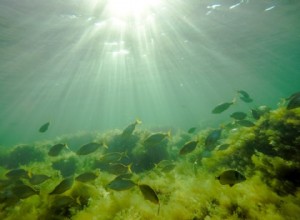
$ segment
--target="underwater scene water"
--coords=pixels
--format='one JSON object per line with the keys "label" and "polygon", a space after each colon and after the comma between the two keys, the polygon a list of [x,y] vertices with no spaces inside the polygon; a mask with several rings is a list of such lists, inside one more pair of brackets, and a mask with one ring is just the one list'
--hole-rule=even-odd
{"label": "underwater scene water", "polygon": [[71,0],[0,0],[0,219],[14,219],[134,220],[262,219],[285,220],[299,219],[300,211],[300,2],[292,0]]}

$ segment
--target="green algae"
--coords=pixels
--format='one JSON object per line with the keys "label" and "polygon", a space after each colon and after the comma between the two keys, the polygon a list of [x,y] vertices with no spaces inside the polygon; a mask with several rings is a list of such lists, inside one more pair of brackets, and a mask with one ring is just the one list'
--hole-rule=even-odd
{"label": "green algae", "polygon": [[[1,162],[1,179],[5,179],[4,175],[9,169],[19,167],[34,173],[50,175],[52,178],[39,185],[40,194],[31,196],[25,199],[19,199],[9,195],[10,188],[5,185],[1,185],[0,204],[0,219],[7,219],[116,219],[263,219],[296,219],[300,209],[300,184],[299,180],[300,168],[299,158],[300,134],[300,108],[288,110],[282,106],[260,117],[253,127],[242,127],[228,126],[223,129],[222,136],[219,144],[228,143],[229,147],[221,151],[213,150],[209,156],[203,156],[205,151],[205,139],[211,129],[201,130],[193,135],[186,134],[183,130],[173,134],[171,139],[163,141],[160,145],[149,148],[143,147],[143,141],[153,132],[139,129],[125,139],[120,135],[122,131],[115,130],[104,133],[84,133],[57,138],[56,140],[36,143],[25,147],[16,146],[11,150],[7,151],[1,150],[1,157],[13,158],[18,152],[29,157],[12,165],[6,160]],[[84,183],[76,182],[71,189],[58,196],[48,196],[49,192],[65,177],[75,175],[95,169],[93,163],[103,155],[114,152],[121,153],[126,151],[126,156],[117,158],[118,162],[127,164],[131,161],[133,174],[131,178],[134,182],[152,185],[162,206],[158,215],[156,205],[144,199],[137,187],[122,191],[115,191],[104,187],[116,176],[107,171],[105,166],[101,166],[98,178],[92,182]],[[215,178],[218,174],[227,169],[240,170],[246,177],[246,181],[237,184],[232,187],[220,184]],[[84,157],[79,157],[75,153],[84,142],[103,141],[108,145],[108,149],[102,149]],[[64,140],[69,146],[71,150],[60,155],[56,158],[47,158],[47,148],[40,150],[42,146],[50,146],[59,140]],[[194,151],[184,156],[178,155],[183,144],[195,138],[199,143]],[[168,172],[163,172],[157,164],[163,160],[172,161],[173,168]],[[73,144],[75,140],[84,140],[79,144]],[[29,182],[24,178],[25,183]]]}

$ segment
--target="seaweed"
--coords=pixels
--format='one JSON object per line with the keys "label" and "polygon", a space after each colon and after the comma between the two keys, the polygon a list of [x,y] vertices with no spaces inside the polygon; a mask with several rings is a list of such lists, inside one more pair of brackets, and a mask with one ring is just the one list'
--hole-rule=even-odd
{"label": "seaweed", "polygon": [[8,169],[11,169],[19,167],[21,165],[27,165],[34,162],[40,162],[44,161],[45,157],[45,153],[41,150],[34,146],[28,145],[18,145],[20,146],[15,146],[11,151],[7,153],[5,157],[3,157],[0,164]]}
{"label": "seaweed", "polygon": [[[253,127],[241,127],[234,123],[230,123],[223,127],[220,143],[225,143],[230,146],[222,150],[205,148],[205,140],[211,129],[200,130],[191,135],[183,131],[173,132],[172,139],[165,139],[154,146],[144,144],[144,139],[154,132],[150,130],[137,130],[133,134],[122,136],[120,130],[113,130],[102,133],[96,132],[65,136],[51,141],[45,141],[46,145],[22,145],[14,147],[11,151],[0,152],[1,173],[2,177],[0,186],[1,190],[0,197],[1,218],[16,219],[26,218],[31,219],[72,219],[76,220],[97,218],[102,219],[192,219],[196,220],[209,218],[216,219],[296,219],[300,209],[299,203],[300,147],[300,108],[289,110],[284,107],[279,108],[262,114]],[[39,173],[51,176],[49,180],[39,186],[40,194],[20,200],[12,195],[12,187],[5,177],[6,170],[15,168],[28,170],[33,174]],[[139,186],[141,182],[154,188],[161,205],[159,216],[157,212],[157,207],[146,201],[136,187],[120,191],[116,191],[105,187],[114,179],[119,178],[110,169],[115,163],[131,166],[130,174],[121,177]],[[61,178],[56,175],[57,169],[64,178],[86,172],[94,172],[94,168],[100,168],[100,173],[94,181],[83,183],[76,181],[71,188],[60,195],[48,195]],[[232,186],[222,185],[214,178],[226,169],[239,170],[247,179]],[[71,151],[53,158],[48,157],[44,148],[55,142],[69,143]],[[82,145],[92,141],[101,142],[108,144],[108,148],[98,150],[89,155],[79,156],[74,153]],[[183,144],[191,140],[199,141],[197,147],[187,155],[178,155]],[[24,183],[30,185],[30,181],[25,178],[20,178]],[[171,164],[172,172],[163,171]],[[110,152],[116,154],[109,157]],[[106,155],[106,160],[100,160]]]}

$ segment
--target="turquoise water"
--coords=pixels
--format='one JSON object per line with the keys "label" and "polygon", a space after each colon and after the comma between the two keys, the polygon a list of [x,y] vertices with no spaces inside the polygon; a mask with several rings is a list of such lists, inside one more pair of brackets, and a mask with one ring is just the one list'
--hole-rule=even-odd
{"label": "turquoise water", "polygon": [[[8,145],[48,138],[83,130],[88,131],[123,128],[136,118],[141,119],[145,127],[173,127],[186,129],[192,126],[214,126],[223,120],[219,116],[212,115],[210,111],[218,103],[231,100],[237,89],[247,90],[255,100],[252,106],[264,104],[275,108],[279,98],[285,97],[299,89],[300,24],[299,5],[298,1],[190,1],[157,1],[140,11],[120,9],[134,3],[123,4],[115,6],[106,1],[82,1],[78,0],[60,1],[9,1],[1,0],[0,46],[1,54],[0,117],[1,121],[0,130],[1,144]],[[51,127],[47,134],[40,135],[36,131],[38,126],[47,121],[51,121]]]}

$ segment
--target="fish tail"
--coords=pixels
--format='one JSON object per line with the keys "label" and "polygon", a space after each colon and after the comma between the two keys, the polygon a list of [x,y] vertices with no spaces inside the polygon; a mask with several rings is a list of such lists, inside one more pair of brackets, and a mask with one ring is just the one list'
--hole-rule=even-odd
{"label": "fish tail", "polygon": [[64,144],[64,147],[69,150],[71,150],[67,144]]}
{"label": "fish tail", "polygon": [[141,124],[143,122],[138,118],[136,118],[135,124]]}
{"label": "fish tail", "polygon": [[171,136],[171,131],[170,129],[167,133],[167,137],[170,138]]}
{"label": "fish tail", "polygon": [[232,104],[235,104],[237,100],[237,97],[235,96],[232,101]]}
{"label": "fish tail", "polygon": [[133,163],[130,163],[128,166],[128,172],[131,173],[132,173],[132,172],[131,168]]}
{"label": "fish tail", "polygon": [[102,146],[107,149],[108,149],[108,145],[104,142],[102,142]]}
{"label": "fish tail", "polygon": [[33,175],[32,171],[30,169],[27,173],[28,178],[31,179]]}
{"label": "fish tail", "polygon": [[121,159],[127,157],[125,158],[129,158],[128,154],[128,150],[126,150],[126,151],[122,153],[121,157],[118,159],[121,160]]}

